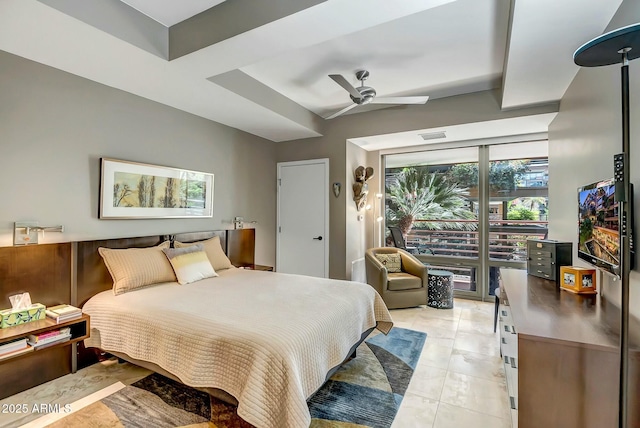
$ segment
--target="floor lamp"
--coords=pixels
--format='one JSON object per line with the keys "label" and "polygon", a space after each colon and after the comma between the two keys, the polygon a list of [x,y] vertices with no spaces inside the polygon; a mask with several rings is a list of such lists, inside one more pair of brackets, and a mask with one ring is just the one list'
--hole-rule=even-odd
{"label": "floor lamp", "polygon": [[628,68],[629,61],[640,57],[640,24],[634,24],[604,34],[584,44],[574,54],[574,61],[577,65],[585,67],[593,67],[604,66],[621,63],[622,111],[622,153],[614,156],[614,174],[616,182],[616,192],[615,197],[619,202],[619,220],[621,255],[620,261],[621,293],[619,401],[619,428],[627,427],[628,421],[628,383],[629,363],[628,356],[629,348],[628,344],[629,328],[629,281],[631,262],[631,246],[632,234],[627,225],[632,223],[631,200],[629,169],[630,155],[629,77]]}

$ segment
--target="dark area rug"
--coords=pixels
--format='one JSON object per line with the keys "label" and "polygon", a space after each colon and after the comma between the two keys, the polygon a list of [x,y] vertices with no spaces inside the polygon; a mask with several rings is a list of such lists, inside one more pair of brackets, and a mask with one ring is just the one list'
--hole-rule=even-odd
{"label": "dark area rug", "polygon": [[[370,337],[357,348],[357,357],[341,367],[308,401],[312,419],[311,428],[347,428],[364,427],[387,428],[391,426],[416,366],[426,339],[426,334],[402,328],[393,328],[389,335],[378,334]],[[237,416],[235,407],[211,397],[207,394],[154,373],[129,386],[62,419],[50,426],[67,428],[84,427],[176,427],[243,428],[252,426]]]}

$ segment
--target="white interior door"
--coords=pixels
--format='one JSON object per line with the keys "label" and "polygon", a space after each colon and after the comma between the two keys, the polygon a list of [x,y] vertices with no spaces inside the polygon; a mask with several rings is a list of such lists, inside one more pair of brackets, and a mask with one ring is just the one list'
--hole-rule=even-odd
{"label": "white interior door", "polygon": [[278,272],[299,274],[320,277],[328,277],[329,269],[328,263],[329,247],[329,159],[318,159],[314,160],[278,163],[278,222],[276,268]]}

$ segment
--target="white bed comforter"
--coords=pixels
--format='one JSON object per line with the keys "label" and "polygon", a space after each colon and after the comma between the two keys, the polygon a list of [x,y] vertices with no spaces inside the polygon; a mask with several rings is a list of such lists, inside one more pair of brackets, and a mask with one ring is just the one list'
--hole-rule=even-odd
{"label": "white bed comforter", "polygon": [[367,284],[268,272],[229,269],[219,272],[220,276],[181,286],[176,283],[161,284],[115,296],[111,290],[96,295],[84,305],[83,311],[91,316],[91,337],[85,341],[86,346],[124,353],[134,358],[154,363],[178,377],[184,384],[196,387],[212,387],[225,390],[238,400],[238,414],[246,421],[260,428],[308,427],[311,420],[306,401],[323,383],[327,372],[345,359],[351,346],[359,340],[363,331],[375,326],[385,334],[392,327],[392,320],[382,298]]}

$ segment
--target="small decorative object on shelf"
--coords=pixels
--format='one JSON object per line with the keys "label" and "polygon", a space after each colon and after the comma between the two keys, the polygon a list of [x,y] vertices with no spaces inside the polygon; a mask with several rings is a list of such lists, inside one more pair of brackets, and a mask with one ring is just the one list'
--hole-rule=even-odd
{"label": "small decorative object on shelf", "polygon": [[587,268],[572,266],[562,266],[560,269],[560,283],[561,289],[578,294],[596,294],[596,270]]}

